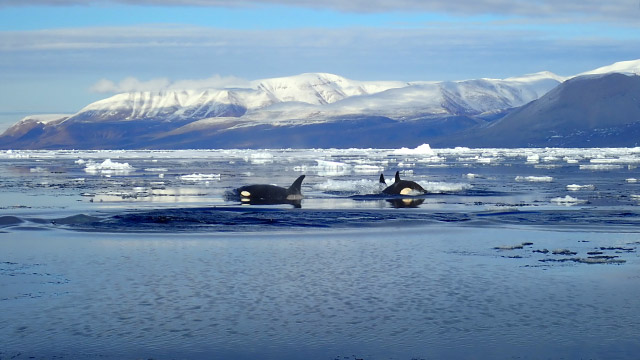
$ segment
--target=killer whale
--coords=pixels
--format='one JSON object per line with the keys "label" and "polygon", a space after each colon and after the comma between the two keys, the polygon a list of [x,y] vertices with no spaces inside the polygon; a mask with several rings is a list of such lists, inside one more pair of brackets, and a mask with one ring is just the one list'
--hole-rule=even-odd
{"label": "killer whale", "polygon": [[[401,180],[399,172],[398,170],[395,175],[395,182],[391,185],[385,188],[382,193],[390,195],[408,195],[423,194],[427,192],[420,185],[413,181],[405,180]],[[383,173],[380,176],[380,183],[386,184]]]}
{"label": "killer whale", "polygon": [[297,207],[300,207],[303,196],[301,192],[301,185],[306,175],[301,175],[295,180],[289,188],[286,188],[274,185],[262,184],[249,185],[238,188],[235,191],[241,202],[252,204],[262,204],[266,205],[273,204],[291,204]]}

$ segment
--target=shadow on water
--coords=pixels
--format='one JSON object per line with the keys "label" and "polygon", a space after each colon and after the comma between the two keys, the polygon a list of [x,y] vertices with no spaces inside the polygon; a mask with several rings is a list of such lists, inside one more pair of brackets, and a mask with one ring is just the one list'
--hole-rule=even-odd
{"label": "shadow on water", "polygon": [[594,229],[601,228],[620,227],[628,231],[637,231],[640,221],[640,211],[600,210],[576,208],[543,210],[526,210],[510,209],[490,211],[486,210],[472,212],[466,211],[439,211],[416,209],[424,199],[401,199],[387,199],[394,208],[374,209],[304,209],[268,206],[226,206],[158,209],[101,214],[93,216],[82,214],[61,218],[50,219],[7,216],[0,217],[0,230],[7,231],[61,229],[90,232],[156,233],[161,232],[222,232],[292,231],[302,229],[360,229],[376,227],[413,226],[426,226],[435,224],[452,223],[467,226],[546,226],[573,228],[577,227]]}

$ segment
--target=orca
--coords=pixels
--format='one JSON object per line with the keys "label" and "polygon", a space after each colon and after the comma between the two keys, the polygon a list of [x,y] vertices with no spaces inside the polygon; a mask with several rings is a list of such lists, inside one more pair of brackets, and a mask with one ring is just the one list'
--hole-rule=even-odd
{"label": "orca", "polygon": [[291,204],[296,207],[300,207],[303,196],[301,192],[301,185],[306,175],[302,175],[297,178],[289,188],[280,187],[274,185],[260,184],[243,186],[235,190],[235,192],[239,197],[242,203],[265,205],[278,204]]}
{"label": "orca", "polygon": [[[395,175],[395,182],[391,185],[385,188],[382,192],[389,195],[418,195],[426,193],[426,191],[420,185],[413,181],[405,180],[400,179],[399,171],[397,171]],[[381,174],[380,178],[380,182],[386,184],[383,174]]]}

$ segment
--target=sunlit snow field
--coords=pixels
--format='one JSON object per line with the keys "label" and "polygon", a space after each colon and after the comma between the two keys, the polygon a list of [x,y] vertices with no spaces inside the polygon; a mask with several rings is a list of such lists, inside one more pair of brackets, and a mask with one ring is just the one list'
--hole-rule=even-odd
{"label": "sunlit snow field", "polygon": [[[312,359],[555,358],[634,359],[640,350],[639,274],[640,218],[640,149],[432,149],[427,145],[412,149],[205,150],[175,151],[0,151],[0,310],[0,358],[79,359]],[[288,204],[264,206],[247,205],[227,196],[229,191],[243,185],[262,183],[287,187],[305,173],[300,209]],[[381,196],[380,172],[390,185],[397,170],[403,179],[416,181],[429,193],[415,197]]]}

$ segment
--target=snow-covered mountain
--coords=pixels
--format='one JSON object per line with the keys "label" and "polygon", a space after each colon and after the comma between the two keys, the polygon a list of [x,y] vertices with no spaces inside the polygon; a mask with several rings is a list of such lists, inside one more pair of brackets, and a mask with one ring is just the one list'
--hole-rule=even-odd
{"label": "snow-covered mountain", "polygon": [[[357,81],[327,73],[311,73],[288,77],[258,80],[243,88],[166,90],[154,92],[136,92],[119,94],[90,104],[75,114],[44,117],[27,117],[8,129],[0,138],[0,147],[153,147],[174,146],[179,137],[180,146],[189,146],[191,137],[201,139],[194,146],[218,147],[219,143],[208,143],[202,134],[208,134],[212,140],[215,134],[254,130],[250,136],[255,136],[256,129],[326,125],[339,123],[342,128],[361,128],[373,124],[366,119],[415,126],[419,121],[423,133],[443,135],[476,126],[539,98],[571,77],[561,77],[548,71],[504,79],[481,79],[443,82]],[[616,63],[580,75],[613,73],[640,74],[640,60]],[[236,146],[253,146],[249,140]],[[172,144],[162,142],[169,138],[174,139]]]}
{"label": "snow-covered mountain", "polygon": [[291,104],[294,109],[301,104],[322,107],[355,96],[364,96],[408,85],[401,82],[365,82],[349,80],[333,74],[317,73],[311,73],[288,77],[253,81],[251,87],[227,89],[175,90],[136,92],[119,94],[86,106],[70,119],[70,122],[77,118],[95,121],[118,120],[154,119],[161,121],[184,120],[188,119],[195,120],[216,117],[241,117],[278,104]]}
{"label": "snow-covered mountain", "polygon": [[589,71],[576,75],[577,76],[616,73],[635,75],[640,75],[640,59],[634,60],[617,62],[613,64],[605,66]]}
{"label": "snow-covered mountain", "polygon": [[123,93],[90,104],[72,116],[65,116],[64,121],[73,122],[125,121],[151,119],[158,121],[195,121],[210,118],[229,117],[242,118],[252,124],[304,124],[326,121],[330,118],[348,115],[378,115],[399,119],[430,115],[439,116],[443,115],[478,114],[519,106],[539,97],[560,83],[563,79],[550,73],[542,73],[524,77],[501,80],[486,79],[450,82],[367,82],[350,80],[333,74],[316,73],[254,81],[251,87],[238,89],[172,90]]}
{"label": "snow-covered mountain", "polygon": [[628,72],[620,73],[598,73],[579,76],[566,81],[540,98],[514,110],[502,118],[459,137],[455,141],[466,146],[483,147],[493,147],[497,145],[508,147],[520,146],[569,147],[607,147],[611,146],[634,147],[640,145],[640,76]]}

